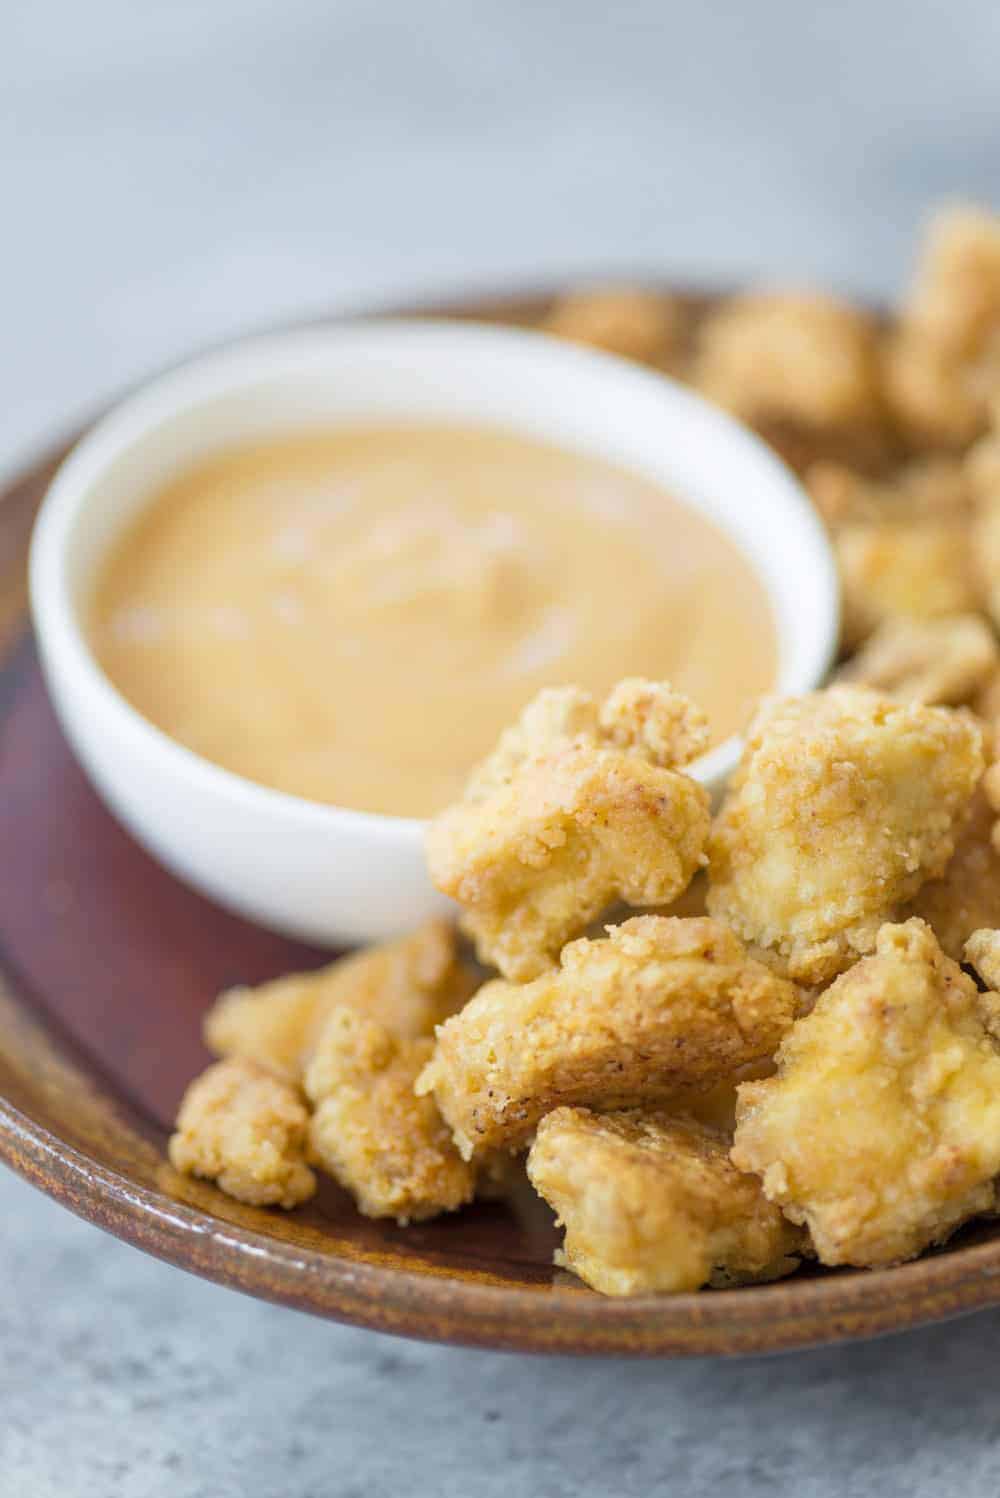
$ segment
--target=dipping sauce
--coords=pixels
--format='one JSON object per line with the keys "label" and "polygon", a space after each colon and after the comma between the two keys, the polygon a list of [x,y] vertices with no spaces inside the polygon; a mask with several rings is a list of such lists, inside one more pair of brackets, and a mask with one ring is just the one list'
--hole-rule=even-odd
{"label": "dipping sauce", "polygon": [[122,537],[97,581],[90,614],[91,643],[106,674],[132,705],[167,734],[211,761],[269,787],[350,808],[423,817],[434,814],[457,796],[467,773],[541,686],[573,682],[602,694],[625,674],[669,679],[708,712],[716,742],[744,726],[757,700],[774,683],[778,646],[765,587],[735,544],[700,515],[632,472],[513,434],[486,429],[394,425],[299,434],[214,455],[162,490]]}

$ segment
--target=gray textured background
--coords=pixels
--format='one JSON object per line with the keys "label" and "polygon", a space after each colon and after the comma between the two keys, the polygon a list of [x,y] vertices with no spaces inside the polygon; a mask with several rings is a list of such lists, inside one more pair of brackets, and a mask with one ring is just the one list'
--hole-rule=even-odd
{"label": "gray textured background", "polygon": [[[941,195],[972,194],[1000,204],[1000,9],[995,0],[844,0],[824,7],[791,0],[707,0],[702,4],[426,0],[419,6],[381,0],[0,0],[0,470],[128,380],[207,341],[291,314],[372,299],[521,281],[571,269],[642,269],[722,282],[752,274],[822,280],[875,295],[893,290],[921,215]],[[459,1498],[797,1493],[802,1498],[992,1495],[1000,1488],[1000,1409],[992,1379],[1000,1317],[991,1315],[858,1348],[731,1364],[570,1364],[425,1348],[316,1323],[197,1282],[106,1239],[7,1176],[0,1178],[0,1498],[374,1498],[400,1492]]]}

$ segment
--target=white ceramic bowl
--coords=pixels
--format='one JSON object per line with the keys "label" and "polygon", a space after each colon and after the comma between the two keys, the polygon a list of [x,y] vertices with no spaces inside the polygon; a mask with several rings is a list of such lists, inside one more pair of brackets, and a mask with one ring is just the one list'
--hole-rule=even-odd
{"label": "white ceramic bowl", "polygon": [[[829,667],[837,631],[837,587],[831,555],[821,527],[795,479],[759,440],[680,385],[622,361],[537,334],[483,325],[412,320],[377,320],[254,339],[164,375],[118,406],[81,440],[54,478],[37,523],[31,554],[31,602],[45,673],[63,728],[101,795],[137,838],[170,869],[227,907],[287,934],[330,945],[375,940],[407,927],[443,904],[425,875],[421,821],[330,807],[259,786],[203,760],[162,733],[131,707],[102,673],[86,642],[80,619],[96,569],[122,528],[171,476],[215,449],[298,428],[395,420],[493,425],[616,462],[647,476],[710,517],[739,543],[765,583],[776,619],[780,651],[776,689],[790,694],[814,688]],[[698,778],[715,789],[735,764],[739,743],[730,739],[706,755],[695,768]]]}

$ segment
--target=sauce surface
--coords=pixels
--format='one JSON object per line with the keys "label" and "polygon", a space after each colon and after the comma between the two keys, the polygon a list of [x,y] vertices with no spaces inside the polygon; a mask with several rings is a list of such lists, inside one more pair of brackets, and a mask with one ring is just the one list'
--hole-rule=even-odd
{"label": "sauce surface", "polygon": [[394,426],[299,434],[214,455],[163,489],[119,541],[98,579],[89,612],[92,644],[105,673],[131,703],[166,733],[211,761],[270,787],[345,807],[416,816],[432,815],[457,796],[467,773],[541,686],[573,682],[601,694],[626,674],[668,679],[702,704],[717,742],[743,727],[758,698],[774,684],[778,650],[764,586],[734,543],[694,511],[629,471],[509,433],[482,429]]}

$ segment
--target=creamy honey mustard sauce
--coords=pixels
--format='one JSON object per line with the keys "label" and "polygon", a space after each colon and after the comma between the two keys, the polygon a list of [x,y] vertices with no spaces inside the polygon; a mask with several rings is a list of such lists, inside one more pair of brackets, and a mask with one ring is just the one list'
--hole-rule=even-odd
{"label": "creamy honey mustard sauce", "polygon": [[97,581],[90,614],[91,642],[108,677],[137,709],[166,733],[211,761],[265,785],[323,802],[365,810],[420,816],[434,814],[458,794],[466,774],[540,686],[573,682],[601,694],[625,674],[668,679],[703,705],[717,741],[743,727],[758,697],[774,684],[777,656],[774,627],[763,585],[737,547],[697,513],[629,471],[508,433],[489,430],[395,426],[302,434],[234,450],[205,461],[163,490],[123,536]]}

